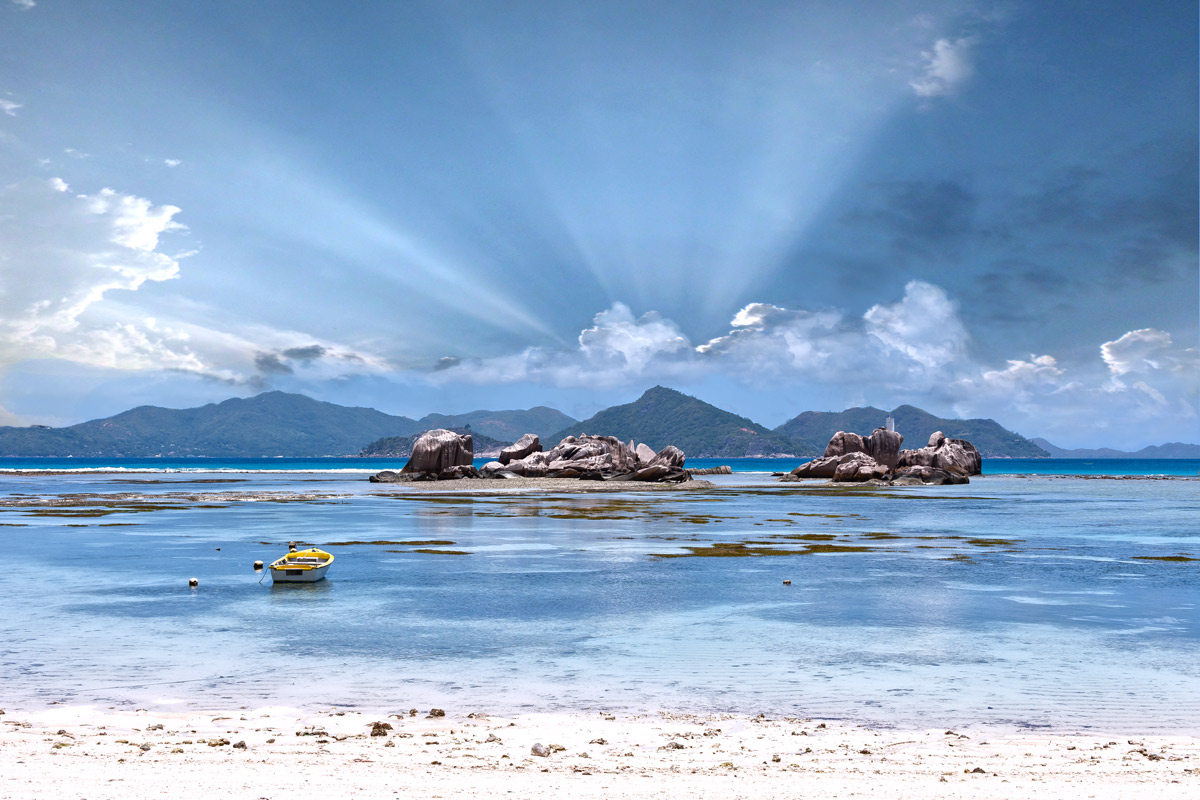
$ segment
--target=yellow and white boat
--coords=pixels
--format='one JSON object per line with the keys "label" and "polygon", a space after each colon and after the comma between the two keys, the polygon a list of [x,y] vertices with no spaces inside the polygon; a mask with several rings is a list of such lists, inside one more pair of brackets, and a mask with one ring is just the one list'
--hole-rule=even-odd
{"label": "yellow and white boat", "polygon": [[269,569],[273,582],[315,582],[323,579],[334,559],[333,554],[314,548],[291,552],[271,563]]}

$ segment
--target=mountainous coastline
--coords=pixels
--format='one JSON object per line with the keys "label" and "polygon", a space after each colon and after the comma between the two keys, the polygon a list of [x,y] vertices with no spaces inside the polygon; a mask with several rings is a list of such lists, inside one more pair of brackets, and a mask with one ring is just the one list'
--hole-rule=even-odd
{"label": "mountainous coastline", "polygon": [[1083,448],[1067,449],[1056,446],[1042,438],[1035,438],[1031,440],[1055,458],[1112,458],[1135,459],[1200,459],[1200,445],[1176,442],[1159,445],[1148,446],[1137,451],[1125,451],[1109,448]]}
{"label": "mountainous coastline", "polygon": [[733,458],[778,455],[807,456],[819,455],[824,449],[824,442],[818,447],[803,438],[795,438],[772,431],[752,421],[672,389],[656,386],[632,403],[610,407],[588,419],[574,424],[556,433],[547,441],[556,441],[566,436],[582,433],[612,435],[624,441],[632,440],[646,444],[656,451],[668,445],[679,447],[690,458]]}
{"label": "mountainous coastline", "polygon": [[312,399],[302,395],[274,391],[247,398],[236,398],[191,409],[170,409],[152,406],[138,407],[107,418],[61,428],[31,427],[0,427],[0,456],[17,457],[122,457],[189,456],[244,457],[356,455],[366,443],[387,436],[419,433],[420,423],[407,417],[394,416],[369,408],[347,407]]}
{"label": "mountainous coastline", "polygon": [[944,419],[907,404],[888,412],[874,407],[851,408],[841,412],[803,412],[774,430],[667,387],[656,386],[631,403],[610,407],[581,422],[545,405],[525,410],[492,411],[482,410],[453,415],[430,413],[418,420],[366,408],[348,407],[277,391],[183,410],[143,406],[109,417],[65,427],[0,427],[0,457],[212,457],[407,456],[417,435],[431,428],[471,429],[478,453],[489,453],[531,431],[548,447],[570,434],[602,434],[645,443],[657,450],[671,443],[693,458],[732,458],[779,455],[808,457],[820,455],[832,435],[840,430],[867,435],[891,414],[908,447],[922,447],[934,430],[973,442],[984,457],[1137,458],[1200,458],[1200,445],[1172,443],[1129,452],[1110,449],[1063,449],[1043,439],[1029,440],[988,419]]}
{"label": "mountainous coastline", "polygon": [[430,413],[417,421],[422,431],[438,428],[451,429],[469,426],[473,435],[483,434],[505,443],[514,442],[526,433],[535,433],[542,439],[548,440],[554,433],[577,422],[574,418],[555,409],[544,406],[537,406],[526,410],[487,411],[483,410],[453,415]]}
{"label": "mountainous coastline", "polygon": [[884,425],[887,415],[894,418],[896,431],[904,435],[904,448],[919,448],[924,446],[933,432],[941,430],[947,437],[968,440],[978,449],[983,457],[1041,458],[1051,456],[1048,452],[1024,437],[1006,429],[991,419],[949,419],[937,417],[911,405],[902,405],[889,412],[873,407],[858,407],[839,412],[805,412],[774,429],[781,434],[814,442],[827,442],[838,430],[867,435],[877,427]]}

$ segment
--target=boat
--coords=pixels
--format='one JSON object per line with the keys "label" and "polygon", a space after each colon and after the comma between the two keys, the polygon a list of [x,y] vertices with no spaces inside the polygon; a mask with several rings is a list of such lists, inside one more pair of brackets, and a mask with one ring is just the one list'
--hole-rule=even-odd
{"label": "boat", "polygon": [[314,582],[324,579],[328,570],[334,559],[333,554],[314,548],[292,551],[270,564],[268,568],[274,583],[289,582]]}

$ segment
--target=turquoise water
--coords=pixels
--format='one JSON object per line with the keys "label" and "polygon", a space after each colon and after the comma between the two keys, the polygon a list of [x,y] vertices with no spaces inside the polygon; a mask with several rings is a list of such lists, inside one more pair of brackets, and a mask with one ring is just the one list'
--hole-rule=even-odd
{"label": "turquoise water", "polygon": [[[406,459],[326,457],[322,458],[195,458],[173,459],[154,458],[136,459],[84,458],[0,458],[0,471],[180,471],[191,472],[232,471],[274,472],[319,471],[371,472],[402,468]],[[984,459],[983,470],[988,474],[1140,475],[1200,476],[1200,459],[1048,459]],[[735,472],[788,472],[806,459],[745,458],[741,459],[688,459],[687,466],[697,468],[730,465]],[[486,463],[489,459],[475,459],[476,467]]]}
{"label": "turquoise water", "polygon": [[[1007,726],[1195,732],[1200,726],[1200,561],[1160,559],[1200,558],[1200,482],[1193,480],[1101,480],[985,475],[967,486],[852,491],[769,483],[769,475],[721,476],[712,490],[590,495],[435,495],[370,483],[354,472],[273,472],[26,475],[0,477],[0,536],[7,556],[0,616],[0,674],[7,704],[60,702],[171,708],[274,704],[489,710],[604,708],[766,712],[934,727],[987,722]],[[282,554],[289,539],[325,546],[338,556],[328,580],[316,585],[271,587],[250,566]]]}

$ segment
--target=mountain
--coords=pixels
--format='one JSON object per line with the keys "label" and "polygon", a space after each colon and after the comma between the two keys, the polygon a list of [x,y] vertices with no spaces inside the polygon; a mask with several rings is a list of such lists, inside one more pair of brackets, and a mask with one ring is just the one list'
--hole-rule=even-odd
{"label": "mountain", "polygon": [[385,436],[417,433],[420,426],[415,420],[366,408],[348,407],[314,400],[302,395],[272,391],[248,399],[236,398],[195,408],[177,410],[145,405],[107,418],[61,428],[31,427],[0,427],[0,456],[152,457],[157,456],[206,456],[231,457],[355,455],[366,443]]}
{"label": "mountain", "polygon": [[[904,436],[904,447],[914,449],[925,446],[931,434],[939,429],[949,437],[969,440],[985,458],[1002,457],[1029,458],[1049,457],[1049,453],[1031,441],[1001,426],[991,419],[946,419],[937,417],[911,405],[901,405],[889,413],[895,419],[895,429]],[[826,443],[838,430],[868,435],[877,427],[884,425],[889,412],[873,407],[859,407],[840,412],[804,412],[774,430],[793,439],[801,438],[808,441]]]}
{"label": "mountain", "polygon": [[429,414],[417,421],[423,430],[442,428],[450,429],[469,426],[474,434],[480,433],[506,443],[514,442],[526,433],[535,433],[543,440],[555,432],[576,423],[575,419],[555,409],[542,406],[538,406],[527,410],[489,411],[481,410],[457,415]]}
{"label": "mountain", "polygon": [[1175,442],[1162,445],[1151,445],[1136,451],[1125,451],[1108,448],[1089,449],[1085,448],[1069,449],[1059,448],[1041,437],[1031,440],[1055,458],[1125,458],[1148,459],[1200,459],[1200,445]]}
{"label": "mountain", "polygon": [[614,436],[624,441],[643,442],[657,451],[670,444],[678,447],[690,458],[733,458],[764,455],[784,454],[800,456],[817,454],[817,449],[806,442],[773,432],[763,426],[672,389],[656,386],[632,403],[607,408],[586,420],[574,423],[544,440],[551,445],[568,436],[583,433]]}
{"label": "mountain", "polygon": [[[406,458],[411,456],[413,446],[418,438],[427,430],[423,428],[420,432],[404,436],[395,436],[378,439],[362,449],[359,455],[366,457],[387,457]],[[469,426],[447,428],[455,433],[472,435],[474,453],[475,457],[498,456],[500,449],[512,443],[511,441],[500,441],[475,431]]]}

